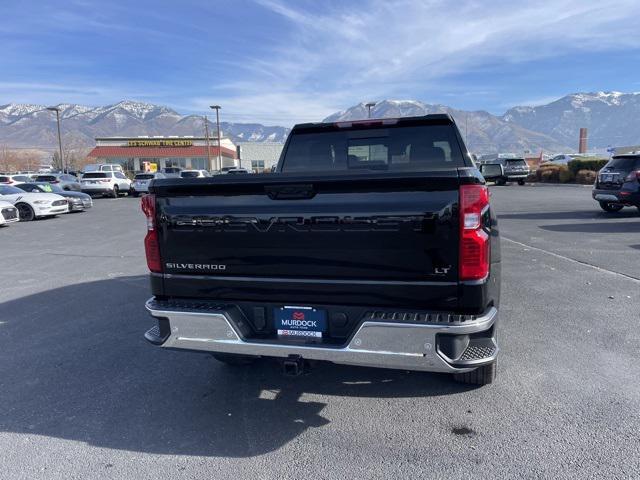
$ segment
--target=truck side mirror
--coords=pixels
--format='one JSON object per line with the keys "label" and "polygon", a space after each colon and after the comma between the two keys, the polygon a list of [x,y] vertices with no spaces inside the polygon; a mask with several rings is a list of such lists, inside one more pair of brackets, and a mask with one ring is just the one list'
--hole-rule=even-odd
{"label": "truck side mirror", "polygon": [[488,181],[493,181],[500,178],[504,176],[504,169],[503,165],[499,164],[484,164],[480,166],[480,171],[484,178]]}

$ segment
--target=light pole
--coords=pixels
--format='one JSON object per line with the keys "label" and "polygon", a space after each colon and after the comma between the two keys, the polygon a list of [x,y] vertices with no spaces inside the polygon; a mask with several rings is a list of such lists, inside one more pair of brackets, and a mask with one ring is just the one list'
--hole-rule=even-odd
{"label": "light pole", "polygon": [[208,120],[207,115],[204,115],[205,129],[206,142],[207,152],[207,159],[208,161],[207,170],[211,170],[211,161],[210,146],[210,142],[208,124]]}
{"label": "light pole", "polygon": [[375,106],[376,104],[376,102],[370,102],[365,105],[367,107],[368,111],[368,117],[366,118],[371,118],[371,108]]}
{"label": "light pole", "polygon": [[219,172],[222,167],[221,162],[221,143],[220,130],[219,111],[222,107],[218,105],[211,105],[210,108],[215,110],[216,112],[217,135],[218,152],[217,153],[217,169]]}
{"label": "light pole", "polygon": [[59,148],[59,153],[61,165],[63,173],[65,173],[65,164],[63,156],[63,151],[62,147],[61,134],[60,122],[59,109],[58,107],[47,107],[47,110],[56,112],[57,127],[57,131]]}

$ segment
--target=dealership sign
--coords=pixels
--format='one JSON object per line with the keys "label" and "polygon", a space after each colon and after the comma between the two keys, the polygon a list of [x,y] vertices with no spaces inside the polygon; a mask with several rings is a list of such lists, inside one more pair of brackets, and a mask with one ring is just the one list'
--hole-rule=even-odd
{"label": "dealership sign", "polygon": [[193,145],[193,141],[185,139],[164,139],[160,140],[128,140],[128,147],[188,147]]}

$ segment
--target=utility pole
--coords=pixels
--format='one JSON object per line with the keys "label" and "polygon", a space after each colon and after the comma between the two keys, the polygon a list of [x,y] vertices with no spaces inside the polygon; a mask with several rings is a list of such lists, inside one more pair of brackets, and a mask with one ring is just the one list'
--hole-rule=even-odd
{"label": "utility pole", "polygon": [[218,147],[217,156],[217,169],[219,172],[222,167],[221,160],[221,137],[220,130],[219,111],[222,107],[218,105],[211,105],[210,108],[215,110],[216,112],[217,137],[217,143]]}
{"label": "utility pole", "polygon": [[60,160],[63,174],[65,171],[65,163],[63,155],[62,143],[61,138],[61,131],[60,124],[59,107],[47,107],[47,110],[56,112],[57,128]]}
{"label": "utility pole", "polygon": [[209,134],[208,123],[208,119],[206,114],[202,117],[204,118],[205,132],[206,141],[207,153],[207,161],[208,159],[207,169],[210,170],[211,168],[211,162],[210,143]]}
{"label": "utility pole", "polygon": [[368,117],[366,118],[371,118],[371,108],[375,106],[376,104],[376,102],[370,102],[365,105],[367,107],[368,111]]}

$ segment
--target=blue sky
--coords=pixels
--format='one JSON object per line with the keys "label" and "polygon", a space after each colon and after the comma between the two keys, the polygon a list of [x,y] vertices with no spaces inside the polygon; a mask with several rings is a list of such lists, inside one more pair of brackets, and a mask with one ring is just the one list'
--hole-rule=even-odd
{"label": "blue sky", "polygon": [[640,28],[640,0],[591,1],[587,0],[494,1],[440,0],[295,0],[126,1],[62,0],[0,0],[0,103],[75,103],[101,105],[131,99],[168,105],[182,113],[204,112],[211,103],[221,104],[223,120],[289,125],[296,122],[317,120],[362,101],[389,99],[412,99],[499,114],[511,106],[544,103],[574,91],[640,91]]}

